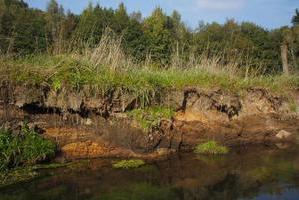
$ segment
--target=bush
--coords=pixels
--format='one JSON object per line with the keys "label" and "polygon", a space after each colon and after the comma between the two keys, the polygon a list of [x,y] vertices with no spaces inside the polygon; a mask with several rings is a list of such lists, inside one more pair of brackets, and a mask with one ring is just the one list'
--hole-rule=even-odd
{"label": "bush", "polygon": [[26,125],[25,125],[19,134],[13,134],[12,132],[5,130],[0,130],[0,171],[10,169],[22,165],[31,165],[45,160],[49,158],[54,157],[56,149],[56,145],[52,142],[48,140],[44,139]]}
{"label": "bush", "polygon": [[204,154],[225,154],[229,152],[229,149],[226,147],[219,144],[215,141],[208,141],[208,142],[201,144],[197,145],[194,151],[195,153]]}
{"label": "bush", "polygon": [[138,159],[136,160],[122,160],[114,164],[113,163],[113,167],[118,169],[121,168],[125,169],[136,168],[140,167],[146,164],[145,163],[143,160],[138,160]]}

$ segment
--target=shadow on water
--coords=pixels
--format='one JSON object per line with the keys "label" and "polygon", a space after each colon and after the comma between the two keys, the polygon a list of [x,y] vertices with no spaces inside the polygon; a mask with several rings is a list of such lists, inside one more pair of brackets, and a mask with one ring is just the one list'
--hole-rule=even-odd
{"label": "shadow on water", "polygon": [[299,148],[297,147],[282,150],[270,148],[251,147],[246,149],[238,149],[225,156],[200,156],[192,154],[182,154],[173,156],[167,160],[155,162],[138,169],[130,170],[119,170],[111,168],[111,160],[94,160],[83,166],[72,169],[65,168],[52,170],[43,171],[44,176],[27,183],[20,184],[0,189],[0,200],[22,200],[24,199],[49,200],[55,199],[64,200],[102,200],[125,200],[129,199],[136,200],[171,200],[182,199],[186,200],[209,199],[216,200],[220,199],[235,200],[247,199],[266,200],[270,199],[299,200]]}

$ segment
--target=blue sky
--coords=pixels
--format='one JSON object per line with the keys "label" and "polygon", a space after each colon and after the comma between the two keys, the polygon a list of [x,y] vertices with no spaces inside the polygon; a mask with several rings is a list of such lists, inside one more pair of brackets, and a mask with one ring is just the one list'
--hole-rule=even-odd
{"label": "blue sky", "polygon": [[[120,2],[124,2],[129,12],[140,10],[144,16],[148,16],[155,7],[159,6],[163,8],[165,12],[170,13],[175,9],[181,13],[183,21],[187,23],[191,28],[195,28],[198,25],[199,21],[210,22],[215,21],[221,23],[225,22],[229,18],[233,18],[239,21],[251,21],[270,29],[279,27],[285,25],[289,25],[294,12],[295,8],[299,8],[299,0],[58,0],[59,3],[63,5],[65,9],[69,9],[75,13],[79,13],[87,6],[89,2],[98,3],[102,6],[116,8]],[[36,7],[45,10],[48,0],[24,0],[32,7]]]}

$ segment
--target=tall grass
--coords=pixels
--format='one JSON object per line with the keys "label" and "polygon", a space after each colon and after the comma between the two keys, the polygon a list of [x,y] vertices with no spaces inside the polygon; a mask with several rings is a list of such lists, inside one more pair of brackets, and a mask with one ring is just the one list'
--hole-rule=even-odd
{"label": "tall grass", "polygon": [[201,55],[196,55],[192,53],[183,59],[181,54],[175,51],[170,62],[165,66],[157,68],[154,62],[149,57],[143,62],[134,62],[130,56],[125,54],[122,48],[122,42],[121,37],[117,37],[111,30],[107,29],[104,33],[100,41],[97,45],[86,44],[83,49],[74,49],[70,52],[65,54],[44,54],[19,57],[0,56],[0,78],[3,80],[13,80],[19,83],[48,85],[56,89],[63,87],[74,87],[80,89],[83,85],[88,85],[105,93],[107,91],[117,87],[125,92],[129,92],[134,94],[146,103],[148,99],[156,95],[165,89],[170,88],[175,88],[179,89],[189,86],[197,86],[205,88],[219,88],[232,91],[238,91],[254,87],[263,87],[279,93],[284,93],[294,88],[299,88],[299,77],[294,75],[289,77],[278,75],[262,75],[263,68],[261,64],[260,69],[251,69],[250,64],[250,60],[241,62],[249,65],[240,68],[239,59],[234,59],[229,63],[221,63],[221,55],[209,59],[205,54]]}

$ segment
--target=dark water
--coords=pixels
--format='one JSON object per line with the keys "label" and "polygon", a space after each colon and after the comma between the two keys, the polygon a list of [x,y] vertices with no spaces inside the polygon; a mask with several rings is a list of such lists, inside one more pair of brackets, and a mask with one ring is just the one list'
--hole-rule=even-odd
{"label": "dark water", "polygon": [[167,160],[155,162],[142,168],[131,170],[119,170],[111,168],[111,160],[94,160],[82,165],[79,167],[47,170],[42,172],[43,176],[29,182],[15,185],[0,189],[0,199],[11,200],[94,200],[124,200],[128,199],[139,200],[176,200],[180,199],[191,200],[200,199],[223,200],[245,200],[249,199],[262,200],[299,200],[299,148],[295,147],[284,149],[255,147],[251,148],[235,150],[228,155],[212,157],[204,156],[199,156],[192,154],[182,154],[173,156]]}

